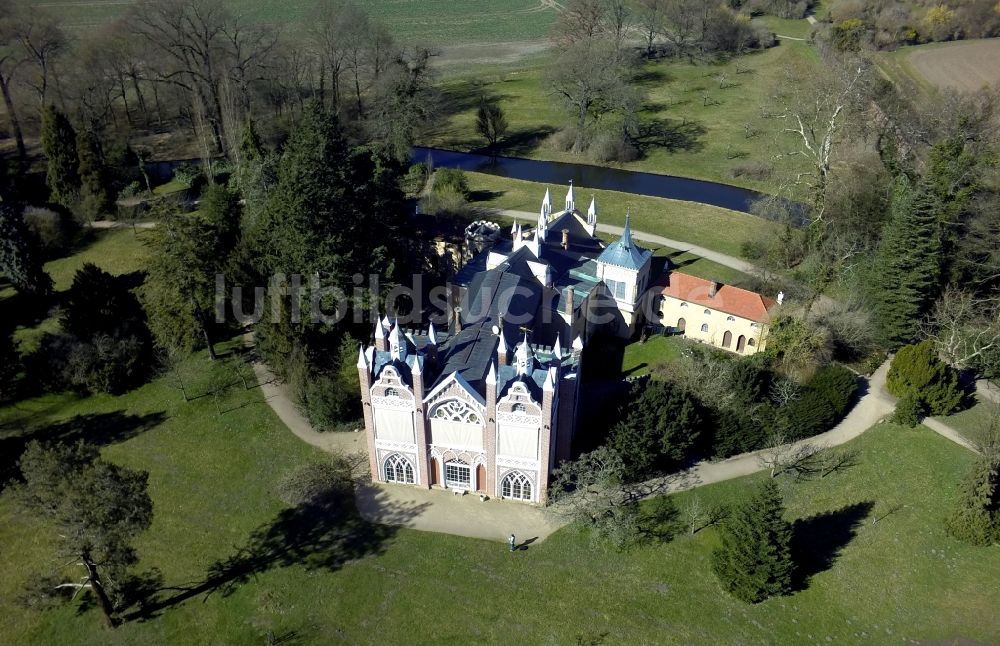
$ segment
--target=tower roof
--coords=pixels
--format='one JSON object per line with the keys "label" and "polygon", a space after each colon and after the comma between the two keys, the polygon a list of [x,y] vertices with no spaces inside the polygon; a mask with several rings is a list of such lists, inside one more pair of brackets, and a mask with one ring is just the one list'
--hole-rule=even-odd
{"label": "tower roof", "polygon": [[637,271],[641,269],[651,256],[651,252],[634,244],[632,237],[630,223],[630,214],[626,214],[624,230],[620,238],[608,246],[598,257],[598,262],[625,268]]}

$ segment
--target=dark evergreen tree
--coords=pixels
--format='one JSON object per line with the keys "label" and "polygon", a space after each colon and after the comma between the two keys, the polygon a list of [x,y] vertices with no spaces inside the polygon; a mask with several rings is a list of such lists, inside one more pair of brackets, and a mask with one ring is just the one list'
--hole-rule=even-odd
{"label": "dark evergreen tree", "polygon": [[145,336],[144,313],[136,297],[120,280],[91,263],[86,263],[76,273],[67,295],[63,313],[63,330],[82,339],[89,339],[99,335],[107,335],[116,337]]}
{"label": "dark evergreen tree", "polygon": [[47,160],[46,181],[51,192],[50,200],[69,208],[73,207],[80,189],[79,161],[76,143],[76,133],[66,116],[50,105],[42,111],[41,142],[43,153]]}
{"label": "dark evergreen tree", "polygon": [[104,462],[95,447],[81,443],[74,446],[58,445],[47,447],[32,441],[18,462],[24,482],[15,489],[19,501],[31,513],[53,523],[53,541],[59,544],[59,559],[71,558],[84,569],[82,580],[62,585],[91,590],[107,625],[113,627],[118,623],[117,612],[113,599],[127,581],[127,571],[139,561],[132,543],[136,537],[150,527],[153,515],[152,502],[148,493],[148,473]]}
{"label": "dark evergreen tree", "polygon": [[724,587],[735,597],[747,603],[756,603],[771,597],[791,592],[794,567],[791,551],[792,527],[783,517],[784,510],[782,497],[775,482],[769,480],[762,483],[749,499],[734,509],[724,526],[721,546],[712,554],[712,568]]}
{"label": "dark evergreen tree", "polygon": [[16,376],[20,368],[20,357],[15,346],[11,330],[5,329],[0,324],[0,401],[12,393]]}
{"label": "dark evergreen tree", "polygon": [[169,215],[151,234],[154,252],[141,296],[149,319],[149,327],[157,343],[163,347],[189,350],[203,346],[208,348],[210,358],[216,359],[212,332],[216,306],[216,277],[229,267],[228,258],[236,242],[236,229],[238,222],[237,205],[233,196],[222,186],[207,188],[207,200],[202,213]]}
{"label": "dark evergreen tree", "polygon": [[941,258],[941,241],[937,210],[939,202],[925,185],[913,190],[905,176],[897,180],[893,200],[891,216],[885,228],[875,264],[875,272],[871,279],[872,298],[882,340],[891,347],[897,347],[917,338],[920,324],[932,303],[938,289]]}
{"label": "dark evergreen tree", "polygon": [[917,344],[901,348],[894,357],[887,376],[886,386],[890,393],[901,398],[911,395],[917,398],[931,415],[947,415],[961,404],[964,394],[959,384],[959,377],[956,371],[938,358],[933,341],[925,340]]}
{"label": "dark evergreen tree", "polygon": [[483,95],[477,112],[476,127],[478,133],[486,139],[489,147],[493,148],[506,133],[508,128],[508,122],[505,113],[497,100],[489,100]]}
{"label": "dark evergreen tree", "polygon": [[978,459],[972,466],[962,485],[952,513],[946,521],[946,529],[951,535],[960,540],[975,545],[989,545],[1000,542],[1000,459],[995,455]]}
{"label": "dark evergreen tree", "polygon": [[0,203],[0,270],[19,293],[33,298],[47,296],[52,290],[52,280],[43,269],[37,242],[27,227],[20,211],[12,205]]}
{"label": "dark evergreen tree", "polygon": [[76,147],[79,158],[79,174],[81,185],[80,191],[81,209],[89,220],[93,220],[112,212],[114,205],[110,187],[111,183],[105,165],[100,140],[92,131],[84,130],[77,134]]}
{"label": "dark evergreen tree", "polygon": [[735,406],[747,406],[765,401],[771,381],[771,375],[763,364],[763,355],[752,355],[748,357],[744,357],[735,364],[730,374],[729,382],[730,390],[734,397]]}
{"label": "dark evergreen tree", "polygon": [[690,395],[671,383],[657,380],[651,380],[634,386],[630,398],[620,411],[620,421],[612,431],[608,441],[609,446],[619,454],[628,468],[630,479],[641,479],[651,474],[655,469],[676,467],[690,458],[702,430],[703,420],[699,405]]}

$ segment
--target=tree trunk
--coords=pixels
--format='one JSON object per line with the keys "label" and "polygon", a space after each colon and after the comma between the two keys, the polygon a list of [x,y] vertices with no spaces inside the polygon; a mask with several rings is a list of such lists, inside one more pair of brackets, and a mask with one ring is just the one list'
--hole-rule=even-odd
{"label": "tree trunk", "polygon": [[4,102],[15,138],[19,157],[23,160],[27,158],[26,149],[20,124],[10,92],[9,79],[0,78],[0,91],[2,91]]}
{"label": "tree trunk", "polygon": [[103,614],[103,618],[106,626],[114,629],[117,625],[117,621],[114,615],[114,608],[105,590],[96,566],[88,552],[81,555],[81,559],[87,571],[92,590],[97,598],[100,607]]}

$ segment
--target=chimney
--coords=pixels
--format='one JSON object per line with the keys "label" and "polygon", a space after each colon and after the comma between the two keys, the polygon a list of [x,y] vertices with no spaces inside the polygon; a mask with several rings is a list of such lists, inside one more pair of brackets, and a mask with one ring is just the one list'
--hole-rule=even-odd
{"label": "chimney", "polygon": [[569,229],[562,229],[562,240],[561,245],[564,250],[568,250],[569,242]]}
{"label": "chimney", "polygon": [[719,282],[713,281],[710,286],[709,297],[713,299],[716,295],[720,286]]}
{"label": "chimney", "polygon": [[572,320],[574,308],[574,292],[572,286],[567,286],[564,290],[564,312],[570,319],[570,324],[572,324]]}
{"label": "chimney", "polygon": [[460,307],[454,307],[454,329],[456,336],[462,329],[462,322],[461,318],[462,308]]}

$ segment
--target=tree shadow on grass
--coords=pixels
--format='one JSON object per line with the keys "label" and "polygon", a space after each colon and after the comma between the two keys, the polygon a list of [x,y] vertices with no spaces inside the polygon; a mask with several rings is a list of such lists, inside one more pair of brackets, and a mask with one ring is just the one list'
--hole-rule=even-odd
{"label": "tree shadow on grass", "polygon": [[82,441],[99,446],[105,446],[122,442],[132,438],[162,423],[167,419],[164,411],[140,415],[127,414],[121,410],[107,413],[95,413],[80,415],[59,423],[29,428],[19,433],[15,433],[0,431],[0,492],[5,487],[7,482],[17,474],[17,462],[30,441],[72,443]]}
{"label": "tree shadow on grass", "polygon": [[797,520],[793,523],[792,554],[796,565],[794,586],[798,590],[805,589],[811,577],[831,568],[843,549],[851,542],[874,507],[874,503],[869,500],[848,505],[839,509],[820,513],[810,517]]}
{"label": "tree shadow on grass", "polygon": [[209,595],[216,592],[228,596],[259,575],[276,568],[300,566],[310,571],[336,571],[349,562],[381,554],[398,530],[398,526],[406,524],[426,508],[427,504],[405,503],[389,500],[385,492],[379,492],[376,498],[382,524],[371,523],[363,518],[357,510],[351,480],[346,477],[340,486],[302,505],[282,510],[271,520],[259,526],[234,553],[213,563],[202,580],[194,583],[159,589],[160,596],[154,595],[139,604],[138,609],[126,616],[125,620],[145,620],[157,617],[163,611],[202,594]]}
{"label": "tree shadow on grass", "polygon": [[703,125],[697,122],[666,119],[655,119],[643,123],[638,126],[638,131],[633,138],[633,142],[645,157],[653,148],[665,148],[668,152],[687,151],[692,152],[701,150],[705,146],[702,139],[707,131]]}

